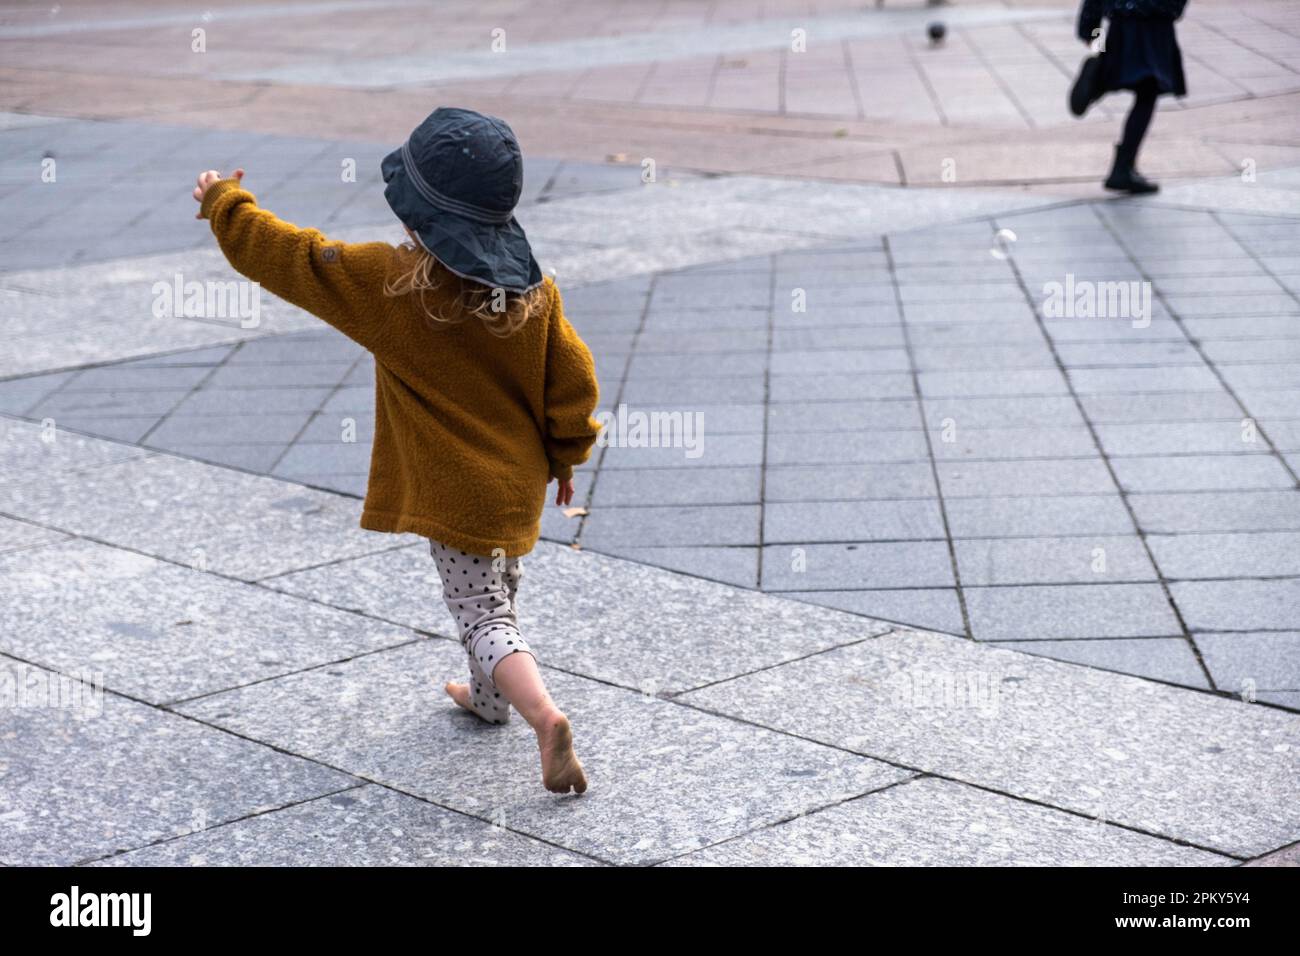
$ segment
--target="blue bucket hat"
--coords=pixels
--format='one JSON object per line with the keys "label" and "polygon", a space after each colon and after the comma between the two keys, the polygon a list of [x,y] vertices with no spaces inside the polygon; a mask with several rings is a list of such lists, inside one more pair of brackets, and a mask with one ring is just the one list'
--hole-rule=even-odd
{"label": "blue bucket hat", "polygon": [[456,275],[488,286],[514,292],[525,292],[542,283],[542,275],[524,231],[512,214],[522,191],[523,167],[521,151],[514,133],[504,121],[466,109],[443,107],[434,111],[412,132],[406,143],[385,157],[381,165],[387,202],[400,220],[413,232],[424,249]]}

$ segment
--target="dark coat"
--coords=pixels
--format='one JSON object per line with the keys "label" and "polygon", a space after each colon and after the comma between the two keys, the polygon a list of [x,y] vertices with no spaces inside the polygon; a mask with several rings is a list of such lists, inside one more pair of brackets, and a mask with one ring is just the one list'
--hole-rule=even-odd
{"label": "dark coat", "polygon": [[1083,42],[1090,42],[1098,33],[1103,17],[1109,21],[1099,81],[1100,92],[1123,90],[1153,90],[1158,93],[1182,96],[1187,94],[1181,56],[1173,24],[1183,13],[1187,0],[1083,0],[1078,19],[1077,34]]}
{"label": "dark coat", "polygon": [[1129,18],[1173,22],[1182,16],[1187,0],[1083,0],[1079,14],[1076,32],[1079,38],[1085,42],[1091,41],[1104,18],[1110,19]]}

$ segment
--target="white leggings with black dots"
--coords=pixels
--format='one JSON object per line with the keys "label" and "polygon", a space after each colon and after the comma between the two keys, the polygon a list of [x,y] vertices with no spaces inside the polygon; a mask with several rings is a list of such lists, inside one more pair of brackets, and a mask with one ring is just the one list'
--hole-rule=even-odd
{"label": "white leggings with black dots", "polygon": [[501,660],[513,653],[534,654],[520,634],[516,613],[516,591],[523,569],[520,558],[493,558],[471,554],[449,547],[430,539],[430,550],[442,579],[444,600],[456,621],[462,646],[468,654],[470,669],[470,699],[476,714],[491,723],[506,723],[512,708],[494,684],[493,673]]}

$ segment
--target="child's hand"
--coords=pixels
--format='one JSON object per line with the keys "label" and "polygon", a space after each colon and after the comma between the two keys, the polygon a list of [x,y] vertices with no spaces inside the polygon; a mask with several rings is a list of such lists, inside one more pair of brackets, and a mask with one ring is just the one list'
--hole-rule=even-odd
{"label": "child's hand", "polygon": [[[222,179],[221,174],[215,170],[208,170],[198,175],[197,185],[193,193],[194,199],[201,204],[205,195],[212,184]],[[241,180],[245,172],[241,167],[234,171],[233,176],[236,180]],[[201,211],[196,214],[195,219],[202,219]]]}
{"label": "child's hand", "polygon": [[566,506],[570,504],[574,495],[574,486],[572,478],[561,480],[557,479],[557,492],[555,502],[557,506]]}

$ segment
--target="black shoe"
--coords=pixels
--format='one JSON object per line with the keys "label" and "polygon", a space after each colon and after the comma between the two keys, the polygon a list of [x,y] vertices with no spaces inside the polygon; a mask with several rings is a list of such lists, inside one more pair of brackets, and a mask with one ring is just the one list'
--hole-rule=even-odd
{"label": "black shoe", "polygon": [[1104,187],[1111,190],[1125,192],[1135,195],[1151,194],[1159,191],[1159,185],[1148,180],[1135,170],[1130,168],[1115,168],[1104,182]]}

